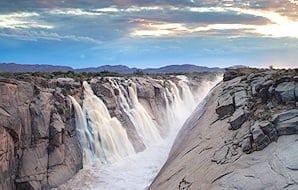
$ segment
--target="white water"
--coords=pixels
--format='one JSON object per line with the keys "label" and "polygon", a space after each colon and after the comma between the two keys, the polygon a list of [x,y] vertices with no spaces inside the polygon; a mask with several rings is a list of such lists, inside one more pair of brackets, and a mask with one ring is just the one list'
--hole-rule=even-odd
{"label": "white water", "polygon": [[[180,80],[177,85],[171,81],[167,81],[169,88],[167,86],[164,94],[166,102],[166,113],[167,117],[165,119],[167,124],[170,129],[166,139],[161,139],[157,129],[157,125],[150,117],[147,110],[142,106],[138,100],[136,92],[135,84],[131,82],[127,95],[122,95],[121,88],[120,93],[121,106],[123,106],[134,124],[138,133],[144,141],[147,148],[142,152],[136,154],[124,151],[124,156],[122,156],[116,151],[112,152],[118,155],[116,159],[105,165],[100,164],[93,167],[84,167],[72,180],[58,189],[105,189],[122,190],[120,189],[139,190],[146,189],[158,172],[166,160],[170,149],[179,129],[187,117],[189,116],[196,106],[195,102],[200,103],[196,100],[202,100],[213,86],[222,79],[220,77],[215,81],[206,81],[202,83],[199,92],[191,92],[187,79],[183,77],[179,77]],[[89,123],[95,123],[94,121],[100,120],[99,115],[103,118],[108,118],[108,121],[103,124],[111,124],[112,119],[102,101],[94,95],[87,83],[84,83],[85,93],[85,97],[83,103],[83,112],[89,114]],[[110,127],[115,127],[119,130],[124,130],[119,121],[116,126],[114,122]],[[79,116],[80,119],[75,119],[84,127],[88,127],[83,125],[84,116]],[[120,86],[114,81],[112,87],[120,89]],[[78,104],[74,103],[75,111],[81,113],[78,108]],[[97,117],[90,116],[93,115],[89,109],[93,110],[95,113],[99,112],[100,114],[93,114]],[[153,143],[149,146],[148,145],[150,138],[154,139]],[[106,156],[115,157],[112,155],[106,154]],[[128,100],[133,105],[129,105]],[[76,117],[81,114],[76,113]],[[97,148],[101,148],[99,143]],[[109,157],[104,159],[111,160]],[[95,128],[94,124],[90,126]],[[129,95],[129,99],[125,96]],[[73,103],[76,100],[72,99]],[[79,128],[80,132],[83,129]],[[95,157],[100,156],[96,154]],[[182,90],[179,91],[178,87]],[[98,123],[104,123],[99,121]]]}
{"label": "white water", "polygon": [[[83,143],[85,149],[89,148],[93,154],[92,156],[87,155],[83,157],[86,158],[84,166],[89,165],[93,165],[98,160],[94,160],[94,157],[100,160],[101,163],[111,163],[117,161],[121,158],[135,153],[132,145],[128,138],[126,131],[121,125],[118,119],[114,117],[112,119],[104,103],[95,95],[94,95],[92,90],[88,83],[84,81],[83,85],[84,89],[83,111],[82,113],[87,116],[87,126],[87,131],[92,134],[92,138],[88,139],[84,138],[83,141],[86,141]],[[85,123],[85,121],[78,121],[80,126],[82,126],[81,122]],[[87,143],[87,147],[85,147]],[[89,158],[85,157],[89,156]]]}

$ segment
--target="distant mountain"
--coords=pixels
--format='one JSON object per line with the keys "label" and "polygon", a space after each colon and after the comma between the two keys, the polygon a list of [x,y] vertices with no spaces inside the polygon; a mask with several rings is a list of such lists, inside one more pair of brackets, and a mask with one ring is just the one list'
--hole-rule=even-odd
{"label": "distant mountain", "polygon": [[223,70],[220,68],[216,68],[218,67],[212,68],[211,68],[203,66],[198,66],[189,64],[186,64],[182,65],[172,65],[166,66],[159,68],[151,68],[143,69],[143,72],[146,73],[170,73],[187,72],[201,72],[212,71],[216,71]]}
{"label": "distant mountain", "polygon": [[73,71],[73,68],[65,66],[46,65],[40,65],[36,64],[32,65],[23,64],[7,63],[0,63],[0,72],[51,72],[60,71],[62,72]]}
{"label": "distant mountain", "polygon": [[120,73],[132,73],[136,71],[138,69],[136,68],[130,68],[126,66],[122,65],[106,65],[102,66],[96,67],[91,67],[79,69],[74,70],[77,72],[99,72],[106,71]]}
{"label": "distant mountain", "polygon": [[145,73],[167,73],[190,72],[200,72],[213,71],[217,71],[224,70],[216,67],[212,68],[211,68],[203,66],[198,66],[189,64],[179,65],[171,65],[158,68],[148,68],[144,69],[132,68],[122,65],[107,65],[96,67],[91,67],[78,69],[74,69],[70,67],[65,66],[43,65],[30,65],[10,63],[0,63],[0,72],[53,72],[58,71],[65,72],[69,71],[82,72],[100,72],[105,71],[121,73],[126,73],[124,74],[132,73],[138,70],[140,70],[144,72]]}

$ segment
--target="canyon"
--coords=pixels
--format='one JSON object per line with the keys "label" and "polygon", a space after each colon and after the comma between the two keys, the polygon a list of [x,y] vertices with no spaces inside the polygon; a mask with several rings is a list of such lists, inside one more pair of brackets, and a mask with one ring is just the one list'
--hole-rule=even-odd
{"label": "canyon", "polygon": [[145,152],[160,143],[172,133],[177,132],[184,121],[213,85],[221,79],[221,73],[203,73],[196,76],[167,76],[152,78],[147,76],[137,77],[95,77],[82,80],[71,78],[49,78],[27,75],[22,75],[6,78],[0,78],[0,120],[1,140],[0,147],[1,153],[0,158],[1,189],[49,189],[57,187],[68,180],[83,168],[102,167],[120,162],[127,157],[136,155]]}
{"label": "canyon", "polygon": [[297,69],[282,70],[266,69],[240,68],[226,70],[222,78],[222,72],[198,73],[194,75],[169,75],[77,78],[57,77],[48,78],[28,75],[19,75],[12,77],[0,78],[0,177],[0,189],[135,189],[180,189],[296,189],[298,182],[297,150],[298,134],[298,86]]}

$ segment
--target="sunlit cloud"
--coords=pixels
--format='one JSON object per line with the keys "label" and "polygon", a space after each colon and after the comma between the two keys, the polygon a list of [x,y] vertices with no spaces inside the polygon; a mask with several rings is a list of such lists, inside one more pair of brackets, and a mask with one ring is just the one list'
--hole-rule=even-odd
{"label": "sunlit cloud", "polygon": [[268,11],[257,10],[237,8],[211,7],[209,8],[205,7],[193,8],[186,8],[191,11],[196,12],[235,12],[235,14],[243,14],[252,15],[256,17],[262,17],[267,19],[272,22],[267,24],[261,25],[255,25],[242,23],[236,24],[209,24],[196,26],[196,23],[190,26],[184,23],[154,23],[154,21],[148,22],[142,22],[131,34],[131,36],[144,36],[163,37],[183,35],[190,34],[201,34],[198,32],[205,31],[203,32],[217,30],[218,32],[222,31],[233,30],[243,30],[244,35],[249,33],[266,37],[285,37],[298,38],[298,22],[291,20],[287,17],[274,12]]}
{"label": "sunlit cloud", "polygon": [[8,28],[12,29],[23,28],[23,29],[30,28],[37,28],[50,29],[54,28],[54,26],[47,24],[41,23],[36,19],[39,15],[38,13],[32,12],[33,13],[27,12],[20,12],[16,13],[4,14],[0,15],[0,28]]}

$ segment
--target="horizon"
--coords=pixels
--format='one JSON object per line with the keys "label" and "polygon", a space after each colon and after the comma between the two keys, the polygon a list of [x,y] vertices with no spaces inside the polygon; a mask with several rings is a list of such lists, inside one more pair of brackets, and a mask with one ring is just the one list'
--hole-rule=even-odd
{"label": "horizon", "polygon": [[151,1],[129,0],[105,0],[99,1],[87,0],[83,3],[77,0],[73,1],[67,0],[62,1],[56,0],[52,1],[46,0],[11,1],[5,0],[0,2],[0,39],[1,63],[34,64],[46,65],[69,66],[75,69],[90,67],[97,67],[105,65],[123,65],[133,68],[157,68],[172,65],[178,65],[189,64],[199,66],[227,68],[236,65],[244,65],[250,67],[264,68],[271,65],[275,68],[297,68],[298,53],[298,2],[290,0],[286,1],[240,1],[226,0],[222,1],[208,0],[198,1],[194,0],[184,1],[155,0]]}
{"label": "horizon", "polygon": [[[89,67],[85,67],[75,68],[71,66],[55,64],[33,64],[27,63],[29,64],[16,63],[12,63],[12,62],[10,63],[0,63],[0,65],[3,64],[12,64],[19,65],[32,66],[36,65],[37,66],[44,66],[65,67],[69,67],[75,70],[90,68],[95,68],[109,66],[117,67],[118,66],[123,66],[132,69],[143,69],[141,70],[148,69],[157,69],[170,66],[194,66],[210,68],[213,68],[224,69],[228,67],[210,67],[202,65],[188,64],[172,64],[159,66],[153,67],[141,67],[143,68],[136,66],[132,67],[125,65],[118,64],[116,65],[102,65]],[[235,66],[240,66],[247,67],[249,66],[243,65],[232,65],[232,67]]]}

